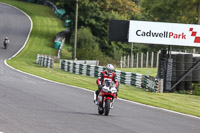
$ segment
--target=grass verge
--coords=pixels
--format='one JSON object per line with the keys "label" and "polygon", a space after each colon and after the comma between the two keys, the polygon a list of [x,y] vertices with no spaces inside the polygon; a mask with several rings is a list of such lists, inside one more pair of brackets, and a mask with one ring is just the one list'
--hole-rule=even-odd
{"label": "grass verge", "polygon": [[[97,87],[95,82],[96,78],[85,76],[72,74],[61,70],[57,67],[50,69],[39,66],[35,64],[36,56],[37,54],[56,55],[56,50],[52,48],[53,42],[52,42],[54,35],[64,29],[63,24],[53,13],[50,8],[40,5],[11,0],[0,0],[2,2],[10,4],[15,6],[19,8],[28,14],[32,18],[33,22],[33,29],[29,40],[24,50],[14,58],[11,60],[7,61],[9,65],[13,66],[17,69],[52,80],[68,84],[85,88],[92,90],[96,90]],[[192,115],[199,116],[200,118],[200,97],[198,96],[181,94],[163,93],[164,94],[146,92],[142,89],[137,88],[132,86],[122,85],[121,83],[120,88],[119,97],[122,98],[146,104],[163,108],[180,112]],[[143,72],[148,71],[147,69],[142,69]],[[140,74],[141,72],[136,71]]]}

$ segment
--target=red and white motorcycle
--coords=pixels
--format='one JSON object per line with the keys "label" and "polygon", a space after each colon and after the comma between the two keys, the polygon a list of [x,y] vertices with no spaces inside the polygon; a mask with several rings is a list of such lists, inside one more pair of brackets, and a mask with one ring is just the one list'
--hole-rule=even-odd
{"label": "red and white motorcycle", "polygon": [[[106,117],[109,113],[111,108],[112,109],[113,107],[114,99],[118,98],[117,97],[117,91],[116,87],[115,87],[113,82],[112,79],[105,78],[104,81],[104,85],[103,83],[102,88],[99,94],[96,102],[95,102],[98,107],[98,113],[100,114],[104,114]],[[94,91],[94,99],[96,99],[96,95]]]}

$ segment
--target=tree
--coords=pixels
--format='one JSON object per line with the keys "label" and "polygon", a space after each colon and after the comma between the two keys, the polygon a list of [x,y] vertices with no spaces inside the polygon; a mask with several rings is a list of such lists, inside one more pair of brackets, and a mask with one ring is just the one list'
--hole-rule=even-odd
{"label": "tree", "polygon": [[90,28],[86,27],[81,27],[78,31],[78,39],[77,43],[78,41],[77,48],[77,58],[80,59],[89,59],[87,60],[94,59],[98,59],[98,56],[101,55],[101,51],[99,50],[98,43],[96,43],[96,37],[92,35]]}
{"label": "tree", "polygon": [[[127,49],[130,49],[130,44],[124,43],[114,43],[116,42],[108,43],[109,20],[112,19],[127,20],[132,18],[135,17],[135,19],[139,13],[140,15],[140,11],[137,5],[131,0],[79,0],[79,18],[78,22],[79,28],[82,26],[90,28],[92,35],[96,37],[95,42],[100,45],[99,46],[101,50],[102,51],[107,55],[115,59],[119,59],[120,55],[125,54]],[[64,6],[67,12],[68,17],[72,22],[74,25],[75,16],[75,12],[72,10],[75,10],[75,5],[74,0],[63,1],[61,0],[56,0],[57,4],[59,3],[63,6]],[[74,28],[75,27],[72,27],[72,32]]]}
{"label": "tree", "polygon": [[119,14],[127,17],[127,19],[131,19],[130,18],[133,13],[138,14],[140,13],[140,11],[138,7],[135,3],[136,2],[134,2],[130,0],[102,0],[101,5],[101,7],[102,11],[109,12],[115,12]]}
{"label": "tree", "polygon": [[146,20],[156,21],[165,22],[171,22],[184,23],[188,23],[197,24],[198,18],[198,13],[196,9],[197,9],[198,1],[200,0],[193,0],[187,1],[189,0],[167,0],[163,1],[157,0],[150,0],[152,1],[146,0],[141,0],[141,4],[142,12],[145,16]]}
{"label": "tree", "polygon": [[198,24],[200,24],[200,0],[196,0],[197,6],[197,10],[196,10],[198,14]]}

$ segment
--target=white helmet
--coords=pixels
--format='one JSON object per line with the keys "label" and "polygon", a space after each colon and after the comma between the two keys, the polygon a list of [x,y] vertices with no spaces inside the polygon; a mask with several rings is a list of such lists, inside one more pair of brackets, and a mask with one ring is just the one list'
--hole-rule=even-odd
{"label": "white helmet", "polygon": [[114,70],[114,66],[112,64],[108,64],[106,67],[107,74],[110,75],[112,74]]}
{"label": "white helmet", "polygon": [[8,40],[8,37],[5,37],[6,40]]}

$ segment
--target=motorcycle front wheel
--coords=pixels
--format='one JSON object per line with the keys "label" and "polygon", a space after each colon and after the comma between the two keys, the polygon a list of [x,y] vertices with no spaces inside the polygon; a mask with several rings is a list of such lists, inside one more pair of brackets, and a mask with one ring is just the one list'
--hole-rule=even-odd
{"label": "motorcycle front wheel", "polygon": [[105,112],[105,116],[108,116],[110,109],[110,103],[111,103],[110,99],[107,99],[105,102],[105,110],[104,108]]}
{"label": "motorcycle front wheel", "polygon": [[104,112],[104,111],[102,107],[98,107],[98,112],[101,116]]}

